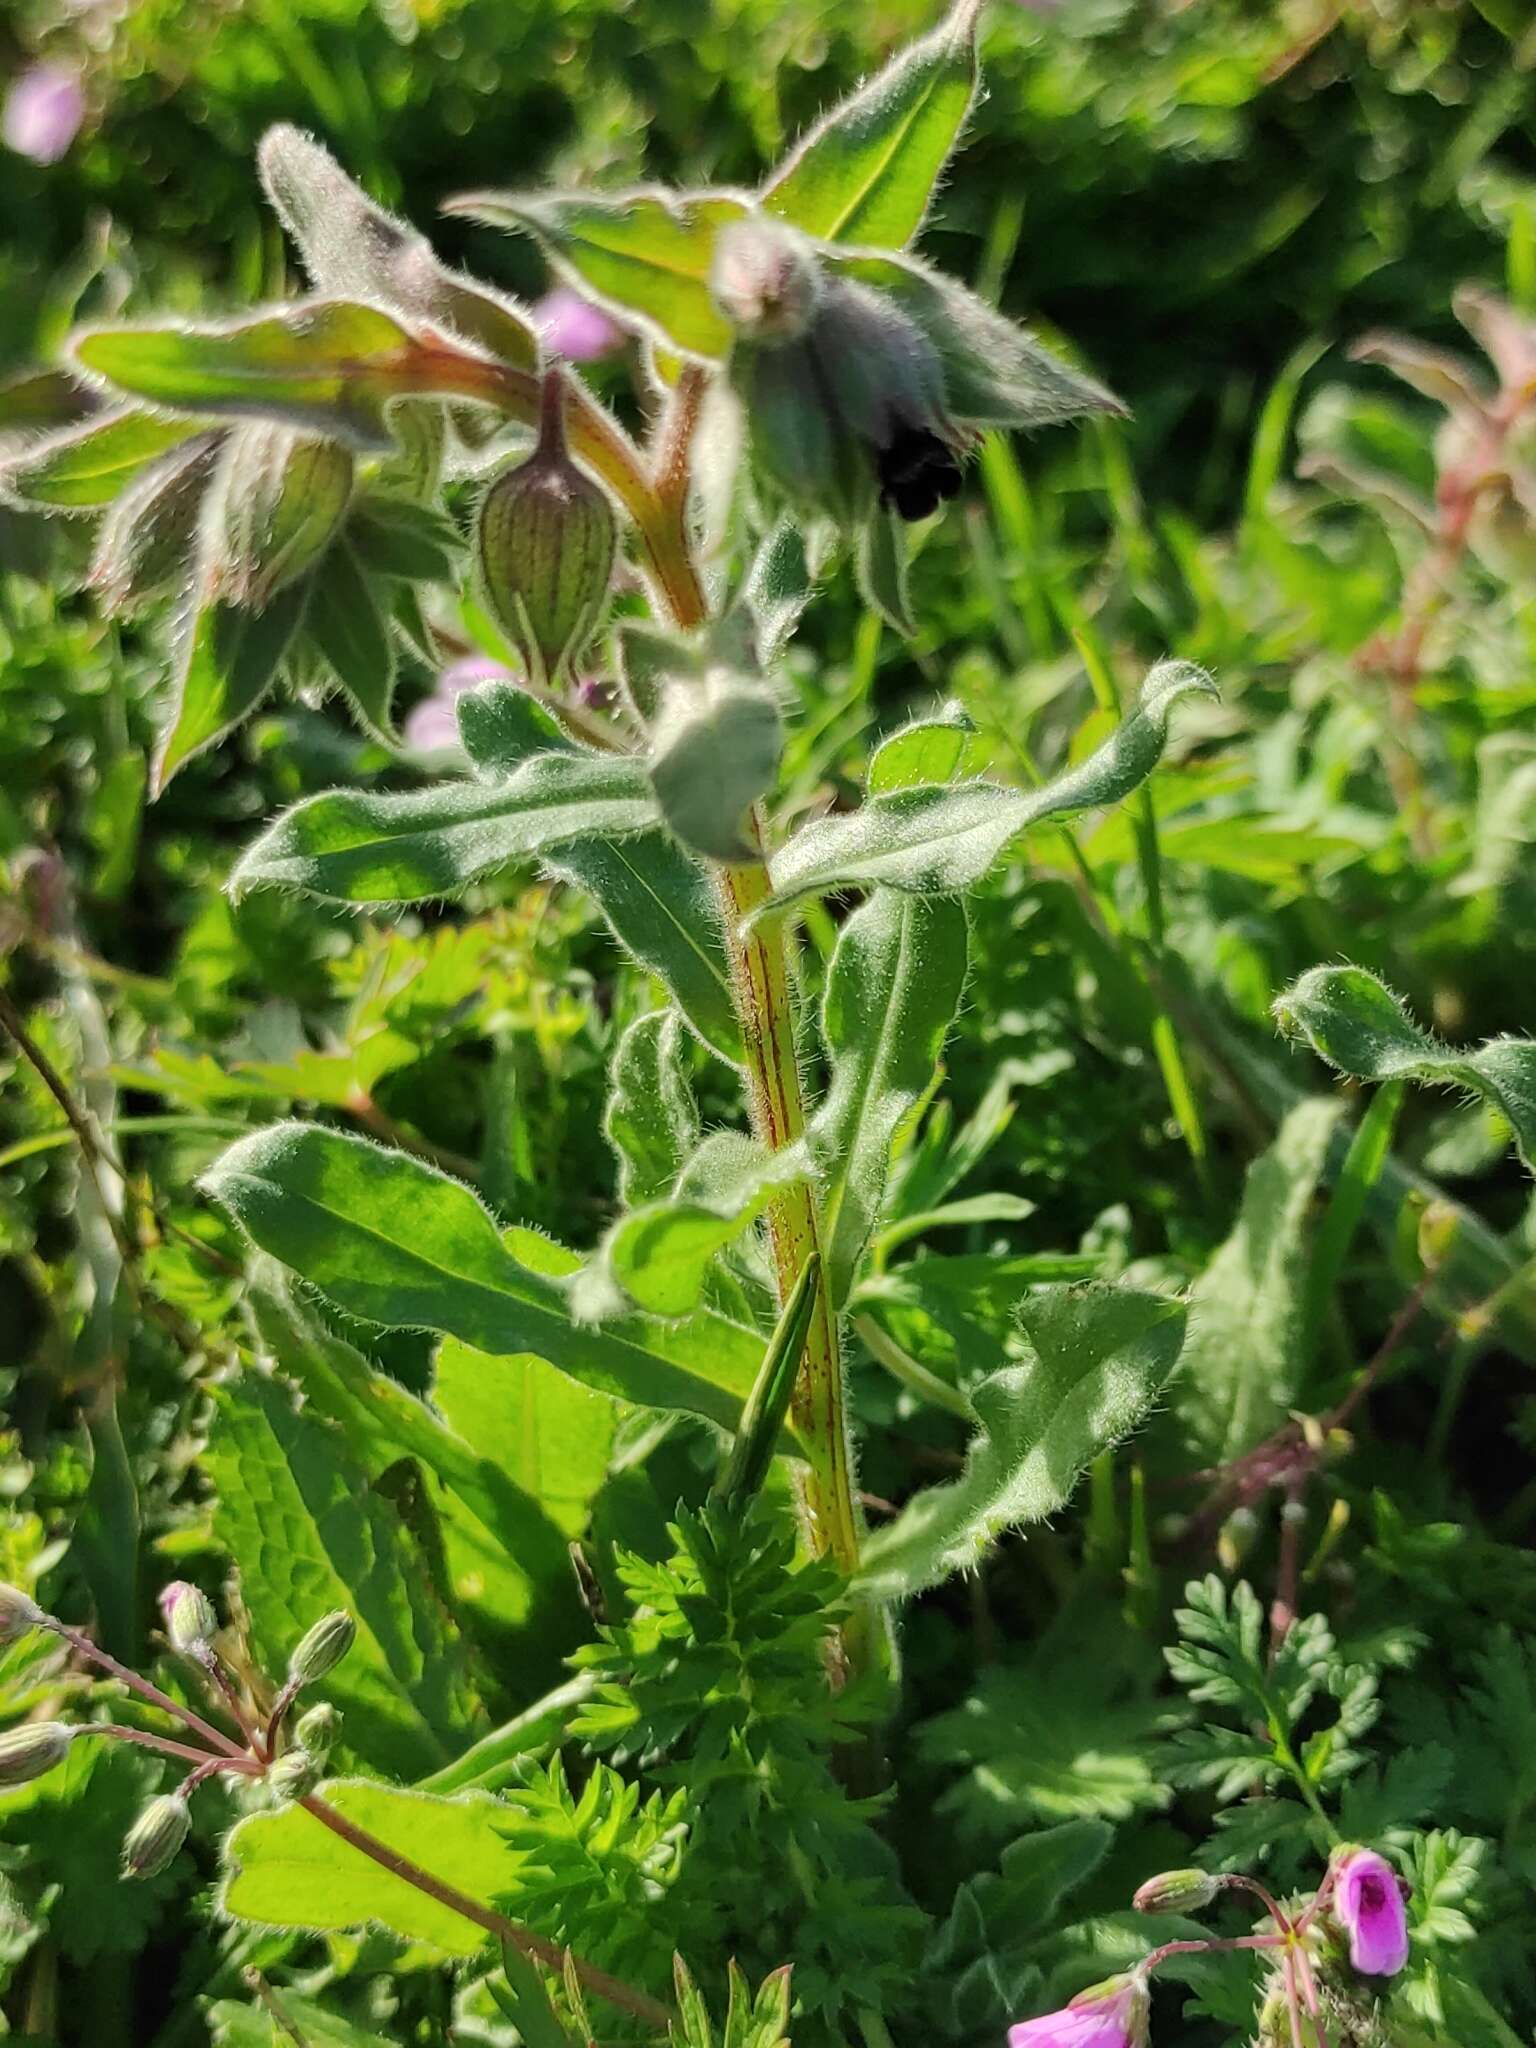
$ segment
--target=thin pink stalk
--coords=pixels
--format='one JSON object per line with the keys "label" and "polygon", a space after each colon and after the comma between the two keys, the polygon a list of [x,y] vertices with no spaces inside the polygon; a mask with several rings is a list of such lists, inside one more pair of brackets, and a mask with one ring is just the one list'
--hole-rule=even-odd
{"label": "thin pink stalk", "polygon": [[231,1771],[253,1776],[260,1774],[264,1767],[256,1760],[243,1756],[208,1756],[206,1752],[162,1736],[114,1723],[83,1723],[76,1726],[76,1738],[98,1737],[118,1740],[196,1764],[200,1775],[207,1775],[210,1770]]}
{"label": "thin pink stalk", "polygon": [[1180,1954],[1226,1952],[1245,1950],[1269,1950],[1286,1946],[1285,1935],[1256,1935],[1243,1937],[1175,1940],[1161,1946],[1148,1954],[1139,1967],[1143,1971],[1155,1970],[1166,1958]]}
{"label": "thin pink stalk", "polygon": [[1320,2048],[1330,2048],[1329,2038],[1324,2024],[1310,1959],[1303,1948],[1298,1945],[1294,1950],[1296,1972],[1307,2007],[1318,2037]]}
{"label": "thin pink stalk", "polygon": [[44,1616],[37,1625],[47,1628],[68,1642],[79,1654],[109,1673],[145,1699],[190,1728],[226,1756],[241,1757],[245,1754],[241,1747],[189,1708],[173,1700],[150,1681],[121,1663],[83,1634],[52,1616]]}

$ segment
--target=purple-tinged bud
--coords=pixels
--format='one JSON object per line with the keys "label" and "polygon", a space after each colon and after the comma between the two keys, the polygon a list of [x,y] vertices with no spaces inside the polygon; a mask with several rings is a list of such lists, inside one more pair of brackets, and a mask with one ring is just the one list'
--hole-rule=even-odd
{"label": "purple-tinged bud", "polygon": [[46,1619],[43,1611],[31,1597],[19,1589],[8,1584],[0,1584],[0,1644],[30,1629],[43,1625]]}
{"label": "purple-tinged bud", "polygon": [[624,331],[600,308],[566,286],[552,288],[532,309],[532,317],[548,352],[578,364],[599,360],[624,345]]}
{"label": "purple-tinged bud", "polygon": [[1202,1870],[1189,1868],[1161,1873],[1142,1884],[1134,1894],[1133,1905],[1139,1912],[1192,1914],[1202,1911],[1211,1904],[1222,1888],[1219,1879]]}
{"label": "purple-tinged bud", "polygon": [[316,1682],[327,1674],[346,1656],[356,1638],[357,1625],[353,1616],[345,1610],[339,1610],[319,1620],[304,1636],[291,1655],[288,1674],[290,1683],[299,1687]]}
{"label": "purple-tinged bud", "polygon": [[337,1708],[323,1701],[308,1709],[296,1722],[293,1732],[296,1747],[323,1761],[339,1736],[341,1717]]}
{"label": "purple-tinged bud", "polygon": [[717,239],[710,276],[710,295],[723,316],[747,342],[785,342],[804,335],[816,313],[822,297],[822,274],[813,247],[791,227],[768,217],[752,216],[725,227]]}
{"label": "purple-tinged bud", "polygon": [[166,1585],[159,1597],[159,1604],[169,1642],[176,1652],[195,1656],[207,1650],[218,1627],[217,1616],[210,1601],[201,1590],[188,1582],[176,1581]]}
{"label": "purple-tinged bud", "polygon": [[39,62],[21,74],[10,87],[0,118],[0,137],[10,149],[45,167],[57,162],[67,153],[83,123],[86,103],[81,81],[76,72],[59,65]]}
{"label": "purple-tinged bud", "polygon": [[1150,1999],[1144,1974],[1132,1971],[1087,1988],[1059,2011],[1013,2026],[1008,2033],[1008,2048],[1146,2048]]}
{"label": "purple-tinged bud", "polygon": [[1362,1847],[1349,1846],[1335,1853],[1332,1868],[1333,1882],[1332,1913],[1348,1936],[1351,1964],[1364,1975],[1393,1976],[1406,1966],[1410,1952],[1404,1889],[1395,1870],[1378,1852]]}
{"label": "purple-tinged bud", "polygon": [[10,1729],[0,1736],[0,1787],[20,1786],[46,1774],[64,1760],[76,1730],[68,1724],[53,1722],[32,1722]]}
{"label": "purple-tinged bud", "polygon": [[539,437],[531,458],[501,471],[482,500],[477,527],[477,548],[481,581],[489,606],[522,655],[535,684],[557,686],[586,647],[607,599],[616,556],[615,518],[606,494],[574,464],[569,454],[564,429],[565,373],[555,368],[545,375]]}
{"label": "purple-tinged bud", "polygon": [[190,1827],[190,1815],[186,1798],[180,1792],[158,1796],[145,1806],[133,1824],[123,1842],[121,1867],[124,1878],[145,1879],[157,1875],[171,1863],[185,1843]]}

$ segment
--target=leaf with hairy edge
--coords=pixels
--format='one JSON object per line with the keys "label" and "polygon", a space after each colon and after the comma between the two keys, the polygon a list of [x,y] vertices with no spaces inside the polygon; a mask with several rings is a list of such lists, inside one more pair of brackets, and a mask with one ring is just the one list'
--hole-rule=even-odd
{"label": "leaf with hairy edge", "polygon": [[1283,1031],[1305,1040],[1319,1057],[1344,1075],[1375,1082],[1403,1079],[1469,1090],[1491,1105],[1508,1123],[1525,1166],[1536,1172],[1536,1041],[1502,1036],[1465,1051],[1447,1047],[1413,1023],[1401,1001],[1367,970],[1348,966],[1323,966],[1307,972],[1275,1001],[1274,1013]]}
{"label": "leaf with hairy edge", "polygon": [[366,729],[387,745],[393,742],[391,713],[396,671],[395,649],[378,602],[350,546],[343,541],[329,550],[314,578],[305,623],[308,636],[313,640]]}
{"label": "leaf with hairy edge", "polygon": [[279,817],[248,849],[229,880],[236,897],[260,886],[287,886],[332,900],[363,904],[411,901],[450,894],[488,871],[580,836],[636,832],[655,822],[655,805],[642,763],[626,758],[561,751],[534,757],[499,784],[465,780],[402,795],[339,791],[308,798]]}
{"label": "leaf with hairy edge", "polygon": [[1149,673],[1134,709],[1090,759],[1038,790],[1026,792],[981,782],[953,786],[900,788],[870,797],[858,811],[814,821],[795,835],[773,861],[774,894],[754,914],[753,922],[780,911],[801,896],[843,886],[880,884],[920,894],[953,894],[976,884],[1019,832],[1051,818],[1119,801],[1145,781],[1163,756],[1172,706],[1187,693],[1216,694],[1212,680],[1193,664],[1168,661]]}
{"label": "leaf with hairy edge", "polygon": [[701,676],[679,677],[666,683],[652,731],[651,779],[665,822],[686,847],[723,863],[744,862],[755,857],[744,830],[748,810],[773,785],[782,752],[783,735],[778,706],[770,689],[756,679],[721,665],[710,665]]}
{"label": "leaf with hairy edge", "polygon": [[707,1137],[684,1166],[669,1196],[622,1217],[610,1232],[595,1261],[584,1293],[596,1308],[616,1286],[621,1306],[625,1298],[655,1315],[682,1316],[698,1305],[713,1257],[739,1236],[761,1213],[774,1194],[809,1172],[807,1153],[798,1145],[771,1151],[741,1133],[721,1130]]}
{"label": "leaf with hairy edge", "polygon": [[376,307],[344,301],[321,301],[220,325],[119,327],[82,331],[72,346],[79,365],[107,385],[173,411],[221,418],[247,416],[284,420],[313,432],[338,437],[363,452],[387,453],[396,445],[383,417],[389,400],[420,389],[421,347],[399,322]]}
{"label": "leaf with hairy edge", "polygon": [[919,1493],[892,1523],[869,1538],[859,1584],[869,1598],[890,1599],[912,1596],[981,1561],[988,1544],[1006,1529],[1042,1520],[1063,1508],[1094,1456],[1138,1427],[1154,1406],[1176,1366],[1186,1318],[1182,1305],[1165,1297],[1089,1282],[1081,1287],[1046,1287],[1020,1304],[1019,1323],[1028,1348],[1025,1362],[992,1373],[971,1391],[979,1425],[960,1480]]}
{"label": "leaf with hairy edge", "polygon": [[974,726],[958,704],[949,704],[937,719],[918,721],[891,734],[873,751],[865,780],[870,795],[901,789],[954,782],[966,771],[973,755],[981,751]]}
{"label": "leaf with hairy edge", "polygon": [[175,704],[156,750],[152,793],[159,795],[185,762],[226,735],[255,710],[275,680],[302,621],[309,597],[309,584],[297,583],[280,592],[263,612],[256,613],[214,602],[191,613],[181,626]]}
{"label": "leaf with hairy edge", "polygon": [[544,855],[543,865],[554,875],[574,881],[594,898],[618,942],[668,989],[697,1035],[726,1063],[740,1065],[744,1057],[740,1026],[733,1003],[718,903],[706,872],[672,837],[657,828],[620,840],[597,838],[568,840]]}
{"label": "leaf with hairy edge", "polygon": [[[291,1805],[242,1820],[225,1840],[220,1908],[234,1919],[272,1927],[332,1931],[378,1925],[409,1941],[423,1941],[454,1956],[474,1956],[490,1938],[484,1930],[360,1853],[299,1806]],[[488,1907],[516,1888],[519,1867],[527,1858],[508,1844],[496,1825],[505,1808],[491,1795],[471,1793],[448,1799],[365,1780],[339,1779],[324,1783],[319,1793],[337,1812],[407,1859]]]}
{"label": "leaf with hairy edge", "polygon": [[343,1431],[297,1409],[291,1396],[278,1382],[248,1375],[214,1394],[219,1413],[203,1460],[215,1488],[214,1531],[238,1566],[254,1651],[265,1667],[282,1671],[295,1644],[323,1616],[344,1607],[358,1619],[357,1641],[325,1681],[325,1693],[346,1715],[346,1743],[376,1769],[404,1776],[419,1775],[446,1763],[464,1737],[469,1711],[460,1656],[420,1546],[404,1520],[348,1453]]}
{"label": "leaf with hairy edge", "polygon": [[[522,1628],[524,1653],[546,1631],[540,1608],[561,1609],[568,1633],[576,1615],[570,1592],[567,1546],[569,1534],[537,1487],[524,1487],[521,1472],[462,1429],[444,1396],[441,1358],[435,1395],[440,1416],[300,1307],[282,1270],[262,1259],[272,1276],[256,1275],[251,1294],[257,1325],[279,1368],[303,1390],[308,1411],[336,1423],[369,1482],[375,1482],[404,1455],[418,1462],[439,1521],[455,1604],[504,1629]],[[553,1382],[583,1407],[589,1436],[607,1460],[601,1417],[606,1414],[611,1437],[614,1406],[536,1359],[492,1360],[473,1353],[495,1384],[497,1401],[512,1415],[528,1408],[525,1381]]]}
{"label": "leaf with hairy edge", "polygon": [[64,512],[94,512],[109,503],[151,463],[198,432],[195,421],[167,421],[139,411],[119,411],[87,422],[31,446],[0,470],[0,497],[27,506]]}
{"label": "leaf with hairy edge", "polygon": [[682,1042],[679,1016],[673,1009],[660,1009],[636,1019],[621,1035],[613,1057],[604,1129],[618,1161],[620,1203],[629,1210],[658,1199],[670,1189],[699,1139],[699,1114],[681,1058]]}
{"label": "leaf with hairy edge", "polygon": [[820,1177],[822,1229],[829,1301],[838,1310],[846,1301],[881,1208],[892,1151],[900,1127],[927,1090],[962,994],[967,971],[968,933],[965,909],[958,901],[877,890],[841,928],[826,984],[821,1025],[832,1069],[826,1100],[808,1129],[808,1143]]}
{"label": "leaf with hairy edge", "polygon": [[618,194],[539,194],[475,192],[455,197],[444,211],[533,235],[561,279],[610,311],[619,321],[688,356],[715,363],[729,353],[733,331],[715,306],[708,287],[716,240],[722,228],[747,216],[752,207],[748,196],[719,191],[688,196],[649,188]]}
{"label": "leaf with hairy edge", "polygon": [[1301,1101],[1287,1116],[1271,1148],[1250,1166],[1237,1223],[1190,1291],[1191,1326],[1173,1402],[1201,1463],[1220,1464],[1253,1448],[1287,1417],[1300,1392],[1308,1267],[1308,1222],[1342,1107],[1323,1097]]}
{"label": "leaf with hairy edge", "polygon": [[878,510],[865,524],[859,537],[856,562],[859,589],[867,606],[903,637],[911,637],[917,629],[909,595],[907,548],[904,526],[893,511]]}
{"label": "leaf with hairy edge", "polygon": [[686,1410],[733,1429],[760,1362],[761,1340],[719,1317],[697,1316],[673,1328],[630,1320],[593,1329],[575,1324],[561,1281],[531,1268],[505,1246],[489,1214],[469,1189],[413,1157],[319,1127],[282,1123],[241,1139],[203,1176],[203,1190],[228,1209],[250,1238],[349,1314],[375,1325],[434,1329],[499,1357],[531,1353],[600,1391],[642,1405]]}
{"label": "leaf with hairy edge", "polygon": [[816,238],[874,248],[903,248],[920,229],[939,180],[972,107],[977,89],[976,0],[961,0],[942,24],[903,52],[815,126],[763,188],[764,208]]}
{"label": "leaf with hairy edge", "polygon": [[494,782],[509,776],[535,753],[572,750],[572,743],[548,710],[515,683],[498,681],[486,688],[466,692],[458,701],[457,716],[461,742],[477,773]]}

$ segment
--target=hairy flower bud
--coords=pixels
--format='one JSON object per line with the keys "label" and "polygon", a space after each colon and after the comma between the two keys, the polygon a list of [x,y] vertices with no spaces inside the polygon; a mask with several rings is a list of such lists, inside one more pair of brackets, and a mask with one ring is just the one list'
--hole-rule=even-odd
{"label": "hairy flower bud", "polygon": [[324,1758],[297,1746],[288,1750],[266,1772],[266,1782],[277,1797],[286,1800],[301,1799],[313,1791],[320,1781],[324,1767]]}
{"label": "hairy flower bud", "polygon": [[178,1792],[153,1798],[142,1810],[125,1837],[122,1847],[122,1874],[129,1878],[147,1878],[157,1875],[169,1865],[185,1843],[190,1827],[190,1815],[186,1798]]}
{"label": "hairy flower bud", "polygon": [[357,1626],[354,1617],[345,1610],[338,1610],[318,1621],[304,1636],[291,1655],[289,1667],[289,1681],[297,1686],[312,1684],[328,1674],[348,1653],[356,1637]]}
{"label": "hairy flower bud", "polygon": [[1208,1873],[1194,1868],[1188,1868],[1162,1873],[1144,1882],[1134,1894],[1133,1903],[1136,1910],[1146,1913],[1197,1913],[1210,1905],[1221,1889],[1220,1881]]}
{"label": "hairy flower bud", "polygon": [[752,216],[724,227],[716,242],[710,276],[710,292],[720,312],[744,340],[784,342],[806,332],[822,296],[822,274],[812,245],[789,225],[765,216]]}
{"label": "hairy flower bud", "polygon": [[0,1583],[0,1642],[5,1642],[28,1629],[41,1625],[45,1618],[42,1610],[31,1597],[16,1587]]}
{"label": "hairy flower bud", "polygon": [[151,464],[108,508],[98,534],[88,581],[102,609],[115,616],[131,616],[185,577],[197,544],[200,511],[214,476],[223,436],[211,432],[192,437]]}
{"label": "hairy flower bud", "polygon": [[0,1736],[0,1786],[11,1787],[27,1783],[47,1773],[64,1760],[76,1730],[67,1724],[54,1722],[32,1722],[10,1729]]}
{"label": "hairy flower bud", "polygon": [[489,606],[523,656],[534,682],[547,687],[563,682],[592,635],[608,594],[615,559],[615,517],[606,495],[569,457],[564,428],[565,372],[554,368],[545,377],[539,437],[531,458],[501,471],[482,500],[477,527],[477,550],[481,583]]}
{"label": "hairy flower bud", "polygon": [[237,605],[261,611],[279,590],[309,570],[331,544],[345,516],[352,494],[356,462],[344,445],[271,423],[242,425],[229,439],[217,486],[217,511],[209,544],[214,593]]}
{"label": "hairy flower bud", "polygon": [[333,1746],[339,1735],[341,1719],[338,1709],[323,1701],[310,1708],[296,1722],[293,1732],[296,1746],[310,1753],[313,1757],[323,1760]]}
{"label": "hairy flower bud", "polygon": [[217,1617],[211,1603],[201,1589],[187,1582],[175,1581],[166,1586],[159,1597],[159,1604],[168,1639],[173,1649],[184,1654],[195,1655],[207,1649],[218,1626]]}

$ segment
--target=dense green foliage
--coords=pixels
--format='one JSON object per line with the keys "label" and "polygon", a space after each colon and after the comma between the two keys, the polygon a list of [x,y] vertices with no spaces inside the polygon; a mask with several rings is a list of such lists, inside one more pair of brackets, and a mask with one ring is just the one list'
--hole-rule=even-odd
{"label": "dense green foliage", "polygon": [[[0,1799],[0,2001],[10,2031],[41,2048],[624,2041],[657,2033],[589,1980],[606,1971],[668,2005],[680,2048],[989,2043],[1167,1941],[1252,1932],[1252,1901],[1227,1892],[1199,1919],[1130,1909],[1147,1876],[1193,1864],[1305,1898],[1340,1841],[1384,1849],[1410,1885],[1411,1959],[1376,2019],[1369,1981],[1331,2015],[1333,2044],[1513,2048],[1536,2032],[1536,1052],[1536,483],[1536,47],[1518,6],[1076,0],[987,11],[982,97],[920,241],[923,257],[1042,332],[1077,413],[1088,370],[1131,408],[1016,440],[988,431],[958,504],[919,529],[905,581],[880,514],[850,561],[775,523],[720,557],[734,602],[709,642],[666,639],[626,570],[611,634],[539,701],[515,685],[519,625],[475,564],[485,440],[468,415],[383,382],[451,281],[416,268],[405,307],[325,237],[263,156],[295,248],[285,249],[251,166],[270,123],[316,131],[352,178],[511,295],[538,296],[547,255],[701,358],[732,341],[702,278],[609,276],[601,195],[641,179],[755,189],[799,132],[931,19],[910,1],[827,16],[797,0],[139,4],[63,21],[30,0],[0,25],[0,66],[36,51],[86,68],[86,126],[61,163],[0,159],[0,919],[0,1298],[10,1331],[0,1576],[223,1728],[156,1598],[178,1579],[209,1593],[236,1695],[263,1718],[304,1631],[345,1609],[356,1640],[313,1689],[341,1718],[312,1761],[335,1813],[547,1946],[534,1960],[331,1836],[252,1772],[198,1791],[187,1847],[146,1879],[118,1880],[122,1839],[175,1774],[146,1748],[94,1740]],[[737,859],[747,803],[767,794],[778,842],[749,930],[797,933],[809,1128],[773,1151],[743,1111],[743,1029],[703,859]],[[834,274],[927,315],[932,273],[900,265],[970,88],[960,44],[934,58],[909,186],[834,155],[783,201]],[[792,1478],[816,1431],[781,1371],[824,1301],[844,1334],[864,1542],[856,1581],[811,1549]],[[0,1644],[0,1719],[172,1729],[54,1634]],[[1233,1950],[1172,1958],[1155,1981],[1155,2038],[1202,2048],[1251,2035],[1263,1957]],[[964,419],[1014,421],[1034,358],[1005,361],[983,306],[946,388]],[[93,374],[158,405],[107,438],[50,366],[78,321]],[[778,1327],[777,1218],[814,1182],[824,1261]],[[222,585],[176,590],[211,472],[233,454]],[[205,327],[300,289],[300,260],[340,309],[322,331]],[[633,342],[589,379],[638,434],[655,396]],[[438,202],[549,181],[567,198],[495,203],[540,237],[506,239]],[[426,739],[444,662],[469,654],[501,674]],[[298,497],[280,503],[289,443],[234,409],[328,434]],[[538,355],[516,302],[482,299],[480,340],[514,364]],[[836,257],[823,192],[857,187],[873,257]],[[145,561],[146,474],[181,491],[166,560]],[[264,490],[289,524],[278,564],[239,529]],[[650,734],[651,754],[597,751],[614,728]]]}

